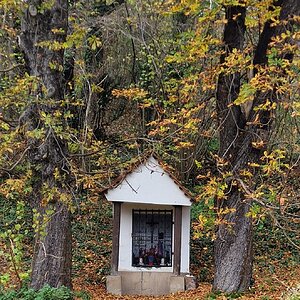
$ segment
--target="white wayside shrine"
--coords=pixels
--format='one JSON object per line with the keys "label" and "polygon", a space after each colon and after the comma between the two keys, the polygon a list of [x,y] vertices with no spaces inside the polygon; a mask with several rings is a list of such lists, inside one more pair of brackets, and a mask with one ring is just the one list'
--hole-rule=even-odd
{"label": "white wayside shrine", "polygon": [[113,294],[161,295],[185,290],[187,286],[194,286],[193,277],[189,275],[190,214],[191,198],[188,192],[164,166],[159,160],[152,156],[118,179],[117,183],[110,189],[106,190],[106,198],[113,203],[114,224],[113,230],[112,268],[111,275],[107,277],[107,291]]}

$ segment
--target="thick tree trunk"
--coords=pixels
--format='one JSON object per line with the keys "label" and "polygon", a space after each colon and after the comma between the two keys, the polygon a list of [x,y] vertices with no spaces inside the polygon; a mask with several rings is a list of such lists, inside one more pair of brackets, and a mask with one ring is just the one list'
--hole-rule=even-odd
{"label": "thick tree trunk", "polygon": [[71,287],[71,234],[70,213],[68,207],[61,203],[57,202],[54,206],[54,213],[47,225],[45,238],[39,238],[36,242],[36,249],[32,265],[32,275],[31,286],[38,290],[47,284],[54,287],[65,286]]}
{"label": "thick tree trunk", "polygon": [[[226,292],[241,292],[245,291],[250,287],[252,276],[253,253],[252,249],[253,239],[253,233],[252,218],[248,215],[252,203],[251,199],[246,199],[242,190],[238,185],[232,185],[228,194],[228,198],[217,204],[217,209],[224,209],[230,211],[224,216],[223,223],[217,228],[214,253],[215,259],[215,274],[213,286],[214,290]],[[239,136],[236,142],[240,149],[234,155],[230,163],[232,167],[231,172],[239,179],[239,170],[246,169],[249,162],[257,162],[260,156],[260,151],[252,147],[252,135],[247,133],[247,136]],[[229,151],[229,156],[233,153]]]}
{"label": "thick tree trunk", "polygon": [[[253,257],[252,248],[252,241],[253,231],[251,218],[247,216],[251,206],[251,200],[245,198],[241,188],[233,184],[228,194],[228,198],[216,204],[217,209],[229,209],[230,213],[225,216],[223,222],[217,229],[217,238],[215,242],[215,275],[213,289],[225,292],[244,292],[250,287]],[[258,125],[247,125],[241,111],[238,107],[227,106],[237,98],[240,82],[233,77],[220,75],[218,85],[217,101],[218,113],[221,128],[220,141],[220,156],[226,159],[229,163],[229,169],[235,178],[239,179],[239,171],[247,168],[249,162],[258,162],[262,151],[253,147],[253,137],[258,137],[263,130],[265,142],[268,138],[272,122],[269,111],[258,111],[250,110],[249,121],[259,120]],[[225,28],[224,37],[225,47],[231,52],[233,48],[242,49],[242,31],[237,29],[244,27],[237,24],[243,21],[244,14],[242,8],[227,8],[228,23]],[[291,28],[289,22],[284,25],[272,26],[271,22],[267,22],[259,40],[254,57],[254,65],[267,65],[267,50],[272,38],[284,31]],[[275,5],[282,5],[280,20],[285,20],[294,15],[299,15],[300,4],[299,0],[290,0],[286,1],[274,1]],[[272,99],[272,91],[262,94],[259,90],[251,107],[264,103],[266,99]],[[232,19],[232,10],[238,18]],[[223,56],[221,62],[225,61]]]}
{"label": "thick tree trunk", "polygon": [[[39,214],[38,220],[41,226],[37,233],[32,266],[32,277],[31,286],[36,289],[40,289],[46,284],[55,287],[63,285],[71,287],[71,228],[69,207],[65,200],[72,182],[67,159],[68,155],[65,141],[58,136],[55,131],[55,125],[44,124],[41,115],[43,113],[52,117],[56,111],[61,110],[60,102],[63,98],[63,74],[62,70],[64,55],[63,47],[54,50],[53,45],[59,45],[65,41],[67,32],[68,0],[54,0],[50,8],[48,1],[33,0],[28,2],[28,7],[24,13],[21,26],[20,46],[23,51],[30,75],[38,77],[40,88],[32,94],[36,99],[33,104],[29,105],[19,120],[26,130],[42,129],[45,133],[43,139],[31,138],[27,140],[30,149],[28,158],[31,165],[33,186],[33,199],[32,204]],[[64,126],[63,117],[60,122],[59,126]]]}
{"label": "thick tree trunk", "polygon": [[[227,155],[235,146],[235,142],[238,136],[240,128],[244,127],[245,119],[241,111],[240,106],[229,105],[235,101],[238,96],[240,87],[240,73],[234,73],[236,74],[228,75],[220,74],[218,79],[217,96],[217,110],[220,127],[220,156],[225,157],[229,155]],[[246,8],[245,7],[235,6],[226,7],[226,18],[228,21],[225,27],[224,34],[224,53],[221,57],[221,63],[225,63],[225,58],[235,49],[242,50],[244,41]]]}
{"label": "thick tree trunk", "polygon": [[[215,268],[216,268],[213,286],[214,290],[219,290],[229,292],[244,290],[249,286],[251,277],[252,265],[252,224],[250,219],[246,215],[249,211],[250,203],[244,202],[240,191],[236,187],[232,187],[229,198],[220,203],[216,203],[217,209],[226,208],[233,210],[231,213],[227,214],[223,224],[218,227],[217,234],[217,238],[215,242]],[[237,99],[240,87],[240,74],[236,73],[231,75],[225,75],[221,74],[218,81],[217,98],[217,105],[220,127],[220,156],[233,163],[233,153],[237,151],[241,145],[239,145],[241,130],[245,125],[245,118],[241,110],[240,106],[234,106],[230,105]],[[235,49],[242,50],[245,30],[245,19],[246,11],[245,7],[236,6],[226,8],[226,17],[228,21],[225,27],[224,33],[225,53],[221,58],[221,63],[225,62],[225,57]]]}
{"label": "thick tree trunk", "polygon": [[[68,187],[72,187],[72,181],[68,173],[68,165],[64,158],[67,153],[65,144],[49,130],[48,135],[42,147],[33,147],[29,157],[32,167],[34,184],[33,189],[34,191],[33,206],[39,214],[36,221],[38,225],[36,235],[32,267],[31,286],[35,289],[40,289],[46,284],[55,287],[64,286],[71,287],[71,266],[72,258],[71,254],[72,246],[71,223],[71,215],[69,208],[68,195],[71,193]],[[53,174],[59,170],[60,172],[60,178],[56,181]],[[42,190],[46,187],[46,190]]]}
{"label": "thick tree trunk", "polygon": [[246,216],[252,203],[243,202],[243,195],[235,187],[235,191],[231,193],[229,201],[226,203],[228,208],[234,208],[235,210],[226,217],[226,221],[228,224],[232,224],[232,227],[224,225],[219,226],[217,234],[217,239],[215,243],[215,264],[216,268],[214,282],[213,284],[214,290],[220,290],[225,292],[244,291],[249,288],[252,272],[252,220]]}

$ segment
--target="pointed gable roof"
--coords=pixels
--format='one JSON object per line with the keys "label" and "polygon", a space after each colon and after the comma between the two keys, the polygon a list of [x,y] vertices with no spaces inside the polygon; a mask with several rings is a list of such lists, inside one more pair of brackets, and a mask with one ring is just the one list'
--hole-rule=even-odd
{"label": "pointed gable roof", "polygon": [[190,206],[192,197],[188,190],[182,186],[172,173],[168,169],[158,158],[153,155],[151,155],[138,165],[134,165],[132,169],[120,176],[116,181],[112,187],[106,190],[106,198],[110,201],[153,204],[168,205],[175,205]]}

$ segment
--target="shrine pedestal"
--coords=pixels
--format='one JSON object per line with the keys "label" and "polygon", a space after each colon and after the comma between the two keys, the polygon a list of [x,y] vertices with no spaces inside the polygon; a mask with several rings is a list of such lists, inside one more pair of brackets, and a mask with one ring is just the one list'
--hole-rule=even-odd
{"label": "shrine pedestal", "polygon": [[184,291],[185,289],[185,276],[177,275],[179,276],[171,276],[170,279],[170,293],[175,293],[180,291]]}
{"label": "shrine pedestal", "polygon": [[107,276],[107,291],[112,294],[119,295],[165,295],[177,292],[186,290],[186,275],[181,275],[175,276],[171,273],[158,272],[119,272],[119,275],[115,275]]}
{"label": "shrine pedestal", "polygon": [[116,295],[122,295],[122,291],[121,276],[119,275],[109,275],[111,276],[107,276],[106,279],[107,292]]}
{"label": "shrine pedestal", "polygon": [[122,280],[122,294],[125,295],[164,295],[170,293],[170,275],[173,275],[169,273],[159,272],[161,273],[153,272],[119,272],[121,276]]}

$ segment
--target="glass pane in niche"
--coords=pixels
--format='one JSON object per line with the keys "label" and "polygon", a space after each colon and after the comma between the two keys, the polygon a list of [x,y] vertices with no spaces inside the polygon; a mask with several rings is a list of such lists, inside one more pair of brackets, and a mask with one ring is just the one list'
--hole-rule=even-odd
{"label": "glass pane in niche", "polygon": [[172,221],[173,219],[172,210],[133,210],[132,247],[132,266],[141,267],[163,267],[172,265]]}

